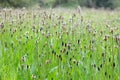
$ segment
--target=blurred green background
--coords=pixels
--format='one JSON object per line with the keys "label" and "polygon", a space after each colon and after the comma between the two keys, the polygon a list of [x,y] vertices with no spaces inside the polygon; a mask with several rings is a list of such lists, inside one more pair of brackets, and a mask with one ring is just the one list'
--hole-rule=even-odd
{"label": "blurred green background", "polygon": [[45,7],[49,7],[53,8],[58,7],[75,7],[79,5],[83,7],[94,8],[92,7],[97,8],[101,7],[114,9],[115,8],[120,7],[120,0],[0,0],[0,7],[12,7],[16,8],[21,7],[31,7],[36,6]]}

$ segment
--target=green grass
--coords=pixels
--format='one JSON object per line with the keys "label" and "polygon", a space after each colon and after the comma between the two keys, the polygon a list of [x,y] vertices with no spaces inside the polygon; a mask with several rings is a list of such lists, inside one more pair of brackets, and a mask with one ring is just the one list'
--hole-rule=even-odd
{"label": "green grass", "polygon": [[116,36],[120,35],[120,11],[114,11],[94,10],[95,9],[87,10],[85,9],[80,15],[73,9],[58,9],[48,10],[50,9],[42,10],[44,9],[38,10],[24,10],[20,9],[10,10],[2,10],[1,8],[0,13],[0,68],[0,80],[119,80],[120,78],[120,66],[119,62],[120,59],[118,55],[120,54],[120,41],[116,42]]}

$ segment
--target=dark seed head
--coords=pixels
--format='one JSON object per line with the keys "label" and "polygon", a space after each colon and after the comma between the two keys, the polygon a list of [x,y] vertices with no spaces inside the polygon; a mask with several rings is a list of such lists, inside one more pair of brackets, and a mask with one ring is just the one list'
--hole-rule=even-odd
{"label": "dark seed head", "polygon": [[105,76],[107,76],[107,72],[105,72]]}
{"label": "dark seed head", "polygon": [[87,48],[85,44],[84,48],[86,49]]}
{"label": "dark seed head", "polygon": [[49,64],[50,62],[50,60],[46,60],[46,64]]}
{"label": "dark seed head", "polygon": [[50,79],[53,80],[53,78]]}
{"label": "dark seed head", "polygon": [[53,50],[52,49],[52,54],[56,54],[57,53]]}
{"label": "dark seed head", "polygon": [[93,64],[93,67],[96,68],[96,64]]}
{"label": "dark seed head", "polygon": [[120,36],[117,36],[116,38],[116,42],[119,43],[120,43]]}
{"label": "dark seed head", "polygon": [[78,67],[79,63],[77,60],[77,65]]}
{"label": "dark seed head", "polygon": [[78,40],[78,44],[80,44],[80,40]]}
{"label": "dark seed head", "polygon": [[105,53],[102,53],[102,57],[106,56],[105,55]]}
{"label": "dark seed head", "polygon": [[84,71],[86,71],[86,68],[84,68]]}
{"label": "dark seed head", "polygon": [[109,58],[109,62],[111,62],[111,58]]}
{"label": "dark seed head", "polygon": [[65,48],[67,46],[66,42],[65,44]]}
{"label": "dark seed head", "polygon": [[98,71],[100,71],[100,68],[98,66]]}
{"label": "dark seed head", "polygon": [[114,29],[112,27],[110,30],[110,34],[111,32],[113,35]]}
{"label": "dark seed head", "polygon": [[21,61],[24,62],[25,62],[25,57],[21,57]]}
{"label": "dark seed head", "polygon": [[59,57],[61,61],[62,59],[61,55],[60,54]]}
{"label": "dark seed head", "polygon": [[4,23],[0,23],[0,29],[3,29],[4,27]]}
{"label": "dark seed head", "polygon": [[111,78],[110,74],[109,76],[109,80]]}
{"label": "dark seed head", "polygon": [[102,64],[101,63],[100,68],[102,68]]}
{"label": "dark seed head", "polygon": [[105,35],[104,40],[107,41],[109,39],[110,35]]}
{"label": "dark seed head", "polygon": [[73,60],[73,63],[76,64],[78,62],[75,60]]}
{"label": "dark seed head", "polygon": [[66,48],[64,48],[63,51],[64,54],[66,52]]}
{"label": "dark seed head", "polygon": [[74,54],[73,57],[74,59]]}
{"label": "dark seed head", "polygon": [[115,62],[113,62],[113,69],[115,66]]}
{"label": "dark seed head", "polygon": [[73,58],[70,58],[70,62],[72,59]]}
{"label": "dark seed head", "polygon": [[64,46],[64,42],[62,42],[62,46]]}
{"label": "dark seed head", "polygon": [[92,54],[90,54],[90,58],[92,58]]}
{"label": "dark seed head", "polygon": [[27,69],[29,69],[29,65],[27,65]]}
{"label": "dark seed head", "polygon": [[68,51],[67,50],[66,55],[68,55]]}
{"label": "dark seed head", "polygon": [[68,45],[68,49],[70,50],[70,45]]}

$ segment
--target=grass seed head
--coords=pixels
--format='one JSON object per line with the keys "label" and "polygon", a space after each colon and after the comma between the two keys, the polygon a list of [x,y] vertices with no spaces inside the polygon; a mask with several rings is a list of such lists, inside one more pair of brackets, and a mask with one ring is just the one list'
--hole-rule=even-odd
{"label": "grass seed head", "polygon": [[111,78],[110,74],[109,76],[109,80]]}
{"label": "grass seed head", "polygon": [[120,41],[120,36],[117,36],[116,39],[116,41],[119,45]]}
{"label": "grass seed head", "polygon": [[81,8],[82,7],[78,6],[77,10],[80,15],[81,13]]}
{"label": "grass seed head", "polygon": [[67,50],[66,54],[67,56],[69,52]]}
{"label": "grass seed head", "polygon": [[52,51],[53,55],[55,52],[53,49]]}
{"label": "grass seed head", "polygon": [[115,62],[113,62],[113,68],[115,68]]}
{"label": "grass seed head", "polygon": [[21,61],[24,62],[25,62],[25,57],[23,57],[25,56],[21,57]]}
{"label": "grass seed head", "polygon": [[105,76],[107,76],[107,72],[105,72]]}
{"label": "grass seed head", "polygon": [[0,29],[3,29],[4,28],[4,24],[3,21],[0,25]]}
{"label": "grass seed head", "polygon": [[72,59],[73,58],[68,59],[71,61]]}
{"label": "grass seed head", "polygon": [[107,41],[110,37],[110,35],[105,35],[104,40]]}
{"label": "grass seed head", "polygon": [[103,66],[103,64],[101,64],[100,67],[101,69]]}
{"label": "grass seed head", "polygon": [[78,44],[80,44],[80,40],[78,40]]}
{"label": "grass seed head", "polygon": [[22,71],[24,68],[24,64],[21,65]]}
{"label": "grass seed head", "polygon": [[46,60],[46,64],[49,64],[50,62],[50,60]]}
{"label": "grass seed head", "polygon": [[111,62],[111,58],[109,58],[109,62]]}
{"label": "grass seed head", "polygon": [[115,28],[111,28],[110,30],[110,34],[111,32],[113,35],[114,29]]}
{"label": "grass seed head", "polygon": [[100,71],[100,67],[98,67],[98,71]]}
{"label": "grass seed head", "polygon": [[118,49],[118,45],[113,45],[115,46],[113,47]]}
{"label": "grass seed head", "polygon": [[32,75],[32,79],[36,79],[36,76],[34,75]]}
{"label": "grass seed head", "polygon": [[93,67],[96,68],[96,64],[93,64]]}
{"label": "grass seed head", "polygon": [[96,31],[95,32],[94,30],[93,35],[96,36]]}
{"label": "grass seed head", "polygon": [[31,66],[27,65],[27,69],[30,69],[30,67]]}

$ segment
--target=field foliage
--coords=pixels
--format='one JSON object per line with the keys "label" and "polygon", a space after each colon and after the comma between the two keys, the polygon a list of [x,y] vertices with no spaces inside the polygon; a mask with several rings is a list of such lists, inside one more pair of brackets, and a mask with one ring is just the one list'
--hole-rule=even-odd
{"label": "field foliage", "polygon": [[79,13],[73,9],[40,9],[36,10],[16,9],[1,9],[0,12],[0,80],[119,80],[120,78],[120,11],[113,11],[95,10],[93,9],[89,10],[85,9]]}

